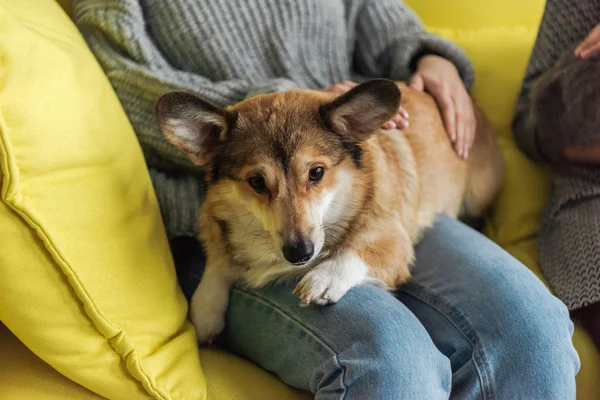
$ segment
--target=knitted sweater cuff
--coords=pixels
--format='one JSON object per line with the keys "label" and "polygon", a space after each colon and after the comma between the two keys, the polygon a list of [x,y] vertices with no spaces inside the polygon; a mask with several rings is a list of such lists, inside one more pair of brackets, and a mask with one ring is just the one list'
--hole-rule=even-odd
{"label": "knitted sweater cuff", "polygon": [[[420,39],[418,44],[413,52],[408,64],[409,68],[408,74],[411,75],[417,70],[418,61],[425,55],[437,55],[450,61],[455,65],[464,84],[467,90],[470,90],[475,80],[475,74],[471,63],[465,52],[457,45],[444,39],[428,33],[424,33]],[[398,52],[406,51],[406,48],[401,46]]]}

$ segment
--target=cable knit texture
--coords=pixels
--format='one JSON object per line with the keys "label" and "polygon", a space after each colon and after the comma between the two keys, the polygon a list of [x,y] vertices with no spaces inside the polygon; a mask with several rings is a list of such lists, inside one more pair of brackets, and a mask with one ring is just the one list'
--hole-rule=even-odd
{"label": "cable knit texture", "polygon": [[539,242],[540,265],[544,275],[555,292],[572,310],[600,301],[600,172],[599,168],[570,165],[564,161],[563,151],[567,146],[576,145],[582,146],[600,141],[600,57],[596,56],[586,60],[576,59],[572,54],[574,49],[600,21],[600,1],[548,0],[538,35],[530,60],[517,108],[513,125],[516,141],[525,153],[535,161],[547,161],[554,165],[552,192],[541,224]]}
{"label": "cable knit texture", "polygon": [[154,114],[154,106],[159,96],[170,90],[187,90],[219,106],[232,105],[250,96],[296,88],[321,89],[345,80],[361,81],[371,77],[383,77],[398,80],[408,80],[419,57],[425,54],[441,55],[455,63],[467,88],[471,85],[474,76],[470,63],[461,49],[449,42],[425,32],[418,17],[398,0],[74,0],[74,20],[107,74],[137,134],[148,164],[169,236],[195,235],[194,218],[203,193],[202,170],[192,165],[185,155],[167,142],[160,133]]}

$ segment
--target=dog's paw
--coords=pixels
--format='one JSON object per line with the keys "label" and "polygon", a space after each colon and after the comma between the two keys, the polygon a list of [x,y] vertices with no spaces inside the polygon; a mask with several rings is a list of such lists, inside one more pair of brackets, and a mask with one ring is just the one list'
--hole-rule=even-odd
{"label": "dog's paw", "polygon": [[354,284],[349,280],[340,278],[336,273],[335,268],[328,267],[327,262],[310,271],[305,275],[295,288],[294,293],[298,295],[304,304],[311,304],[324,305],[338,302]]}
{"label": "dog's paw", "polygon": [[193,296],[190,309],[190,319],[195,328],[197,340],[199,344],[212,344],[213,340],[222,332],[225,326],[225,313],[211,309],[210,305],[203,296]]}

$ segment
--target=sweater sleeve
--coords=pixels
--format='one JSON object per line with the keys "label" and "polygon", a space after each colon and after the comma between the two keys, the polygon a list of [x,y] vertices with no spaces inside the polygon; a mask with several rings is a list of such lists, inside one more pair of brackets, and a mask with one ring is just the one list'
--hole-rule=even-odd
{"label": "sweater sleeve", "polygon": [[285,78],[274,79],[263,82],[249,82],[237,79],[216,82],[194,73],[175,69],[155,45],[147,28],[143,10],[138,0],[109,0],[100,2],[95,0],[80,0],[75,3],[74,18],[87,43],[105,71],[120,100],[122,105],[130,120],[150,166],[159,161],[162,169],[172,169],[197,170],[185,155],[165,140],[155,119],[154,110],[156,102],[161,95],[171,90],[187,90],[218,106],[231,105],[256,94],[288,90],[296,87],[295,83]]}
{"label": "sweater sleeve", "polygon": [[532,103],[533,88],[536,82],[541,83],[544,79],[544,75],[550,71],[558,58],[560,53],[553,50],[552,41],[548,36],[549,29],[548,24],[552,22],[552,15],[550,15],[548,6],[546,7],[538,32],[535,44],[532,50],[515,111],[515,115],[512,126],[516,143],[527,156],[535,161],[542,161],[543,158],[540,153],[537,145],[536,130],[536,123]]}
{"label": "sweater sleeve", "polygon": [[426,32],[420,19],[409,7],[399,0],[365,0],[357,20],[357,39],[355,55],[355,67],[359,73],[369,76],[381,76],[395,80],[408,80],[415,71],[418,60],[424,55],[435,54],[450,60],[457,68],[465,85],[469,90],[474,80],[474,73],[471,63],[462,49],[451,42]]}
{"label": "sweater sleeve", "polygon": [[556,78],[564,66],[560,65],[559,59],[568,59],[566,52],[572,52],[574,46],[582,40],[597,22],[591,15],[587,17],[584,5],[593,6],[585,2],[565,4],[559,1],[549,0],[546,5],[538,31],[537,37],[529,59],[518,100],[512,126],[516,143],[527,156],[536,162],[549,161],[557,156],[562,149],[558,149],[558,138],[547,136],[555,132],[539,132],[539,120],[548,116],[538,115],[536,104],[541,104],[537,99],[552,91],[550,85],[555,85],[559,82]]}

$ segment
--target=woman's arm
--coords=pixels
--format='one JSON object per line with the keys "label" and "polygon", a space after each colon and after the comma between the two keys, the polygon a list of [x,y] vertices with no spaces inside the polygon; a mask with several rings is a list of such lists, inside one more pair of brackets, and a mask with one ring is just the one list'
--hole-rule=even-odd
{"label": "woman's arm", "polygon": [[462,50],[451,42],[426,32],[420,19],[409,7],[399,0],[361,0],[363,4],[356,23],[357,35],[355,54],[355,66],[358,72],[367,76],[385,77],[391,79],[401,81],[408,81],[417,69],[419,60],[425,55],[438,55],[452,62],[456,67],[466,87],[470,88],[474,79],[474,74],[471,63]]}
{"label": "woman's arm", "polygon": [[[426,90],[435,98],[442,112],[446,128],[458,154],[466,159],[475,134],[475,120],[472,103],[465,88],[469,88],[473,82],[474,74],[470,61],[459,47],[448,41],[426,32],[420,20],[414,12],[399,0],[361,0],[362,7],[356,21],[357,38],[355,53],[355,67],[359,73],[369,76],[386,77],[395,80],[411,81],[411,86],[419,90]],[[360,0],[347,0],[355,3]]]}
{"label": "woman's arm", "polygon": [[75,3],[74,12],[75,20],[84,37],[109,78],[132,124],[149,164],[159,163],[162,170],[179,169],[196,170],[188,158],[164,139],[154,118],[154,109],[156,102],[161,95],[170,90],[184,90],[192,92],[206,100],[220,106],[231,105],[255,94],[287,90],[296,87],[295,83],[284,78],[251,84],[243,80],[231,80],[214,82],[204,77],[194,73],[178,70],[170,64],[153,42],[148,30],[142,9],[139,1],[125,0],[108,0],[103,2],[80,0]]}
{"label": "woman's arm", "polygon": [[74,1],[75,21],[93,52],[108,76],[135,131],[144,153],[169,238],[196,235],[195,217],[201,202],[203,191],[203,180],[200,169],[192,164],[189,158],[165,140],[156,122],[154,110],[157,99],[167,91],[177,89],[190,91],[217,105],[222,106],[235,103],[255,94],[285,90],[295,87],[295,83],[286,79],[274,79],[255,86],[241,80],[214,82],[199,75],[174,68],[154,44],[149,34],[139,0],[107,0],[102,2],[87,0]]}

